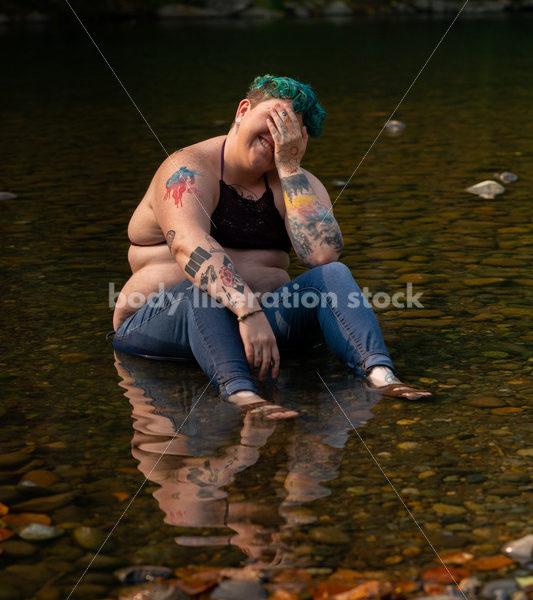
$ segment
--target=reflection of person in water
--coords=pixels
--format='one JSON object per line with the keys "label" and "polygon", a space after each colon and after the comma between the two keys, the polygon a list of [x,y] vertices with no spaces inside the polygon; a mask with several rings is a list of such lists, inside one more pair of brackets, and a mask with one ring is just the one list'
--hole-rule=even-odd
{"label": "reflection of person in water", "polygon": [[[234,408],[215,397],[199,403],[191,413],[190,398],[197,397],[204,384],[201,378],[183,381],[177,392],[174,374],[159,363],[150,362],[117,352],[116,367],[133,408],[134,430],[132,453],[145,477],[160,486],[153,494],[165,516],[163,521],[169,525],[196,528],[224,528],[229,532],[214,536],[177,536],[176,543],[186,546],[238,546],[247,556],[249,561],[265,565],[303,566],[308,563],[308,558],[293,556],[290,547],[280,541],[279,530],[311,522],[316,518],[305,504],[331,493],[322,483],[336,478],[351,425],[340,411],[332,411],[330,398],[320,391],[309,406],[302,405],[302,416],[294,426],[286,445],[287,465],[279,465],[278,474],[284,476],[285,497],[274,514],[269,487],[265,484],[261,499],[230,501],[225,486],[234,482],[237,474],[255,465],[278,423],[261,415],[246,414],[243,422]],[[351,381],[349,395],[339,393],[343,407],[353,425],[360,425],[370,418],[375,395],[368,395],[362,388],[356,396]],[[275,490],[276,495],[283,496],[282,490]]]}

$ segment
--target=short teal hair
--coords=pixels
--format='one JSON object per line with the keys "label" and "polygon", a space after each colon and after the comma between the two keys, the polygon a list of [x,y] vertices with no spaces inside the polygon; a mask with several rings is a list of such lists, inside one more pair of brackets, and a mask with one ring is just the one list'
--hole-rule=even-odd
{"label": "short teal hair", "polygon": [[327,113],[319,104],[316,95],[310,86],[299,82],[289,77],[280,77],[267,74],[265,75],[256,77],[251,84],[246,97],[250,100],[252,107],[262,101],[272,98],[289,99],[293,101],[293,105],[295,112],[302,114],[303,123],[306,127],[307,131],[311,137],[315,138],[320,136],[322,132],[322,125]]}

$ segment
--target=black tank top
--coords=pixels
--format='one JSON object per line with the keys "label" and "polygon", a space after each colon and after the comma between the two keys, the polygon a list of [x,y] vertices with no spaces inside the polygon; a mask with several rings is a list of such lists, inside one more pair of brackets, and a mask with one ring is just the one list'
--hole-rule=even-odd
{"label": "black tank top", "polygon": [[245,198],[234,188],[223,181],[225,139],[222,147],[221,156],[220,195],[218,204],[211,217],[212,222],[210,234],[224,247],[239,249],[279,249],[289,253],[292,245],[283,220],[275,205],[272,191],[268,184],[266,174],[264,174],[266,190],[258,200],[252,200]]}

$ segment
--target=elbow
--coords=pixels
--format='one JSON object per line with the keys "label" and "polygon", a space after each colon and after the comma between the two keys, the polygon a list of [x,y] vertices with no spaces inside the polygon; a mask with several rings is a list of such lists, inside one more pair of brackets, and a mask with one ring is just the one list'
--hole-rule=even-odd
{"label": "elbow", "polygon": [[325,265],[334,262],[338,261],[341,254],[342,248],[338,249],[329,247],[314,253],[305,257],[299,257],[303,265],[310,268]]}

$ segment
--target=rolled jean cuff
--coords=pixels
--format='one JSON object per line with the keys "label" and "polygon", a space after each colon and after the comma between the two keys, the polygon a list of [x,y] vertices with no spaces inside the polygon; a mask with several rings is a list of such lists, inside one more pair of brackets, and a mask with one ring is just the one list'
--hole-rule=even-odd
{"label": "rolled jean cuff", "polygon": [[223,384],[219,385],[219,393],[223,399],[227,400],[229,396],[238,392],[243,391],[249,391],[257,393],[257,389],[253,381],[245,377],[236,377]]}
{"label": "rolled jean cuff", "polygon": [[388,354],[378,353],[369,355],[365,359],[363,364],[363,368],[366,374],[374,367],[379,366],[383,366],[388,367],[394,372],[395,370],[391,359]]}

